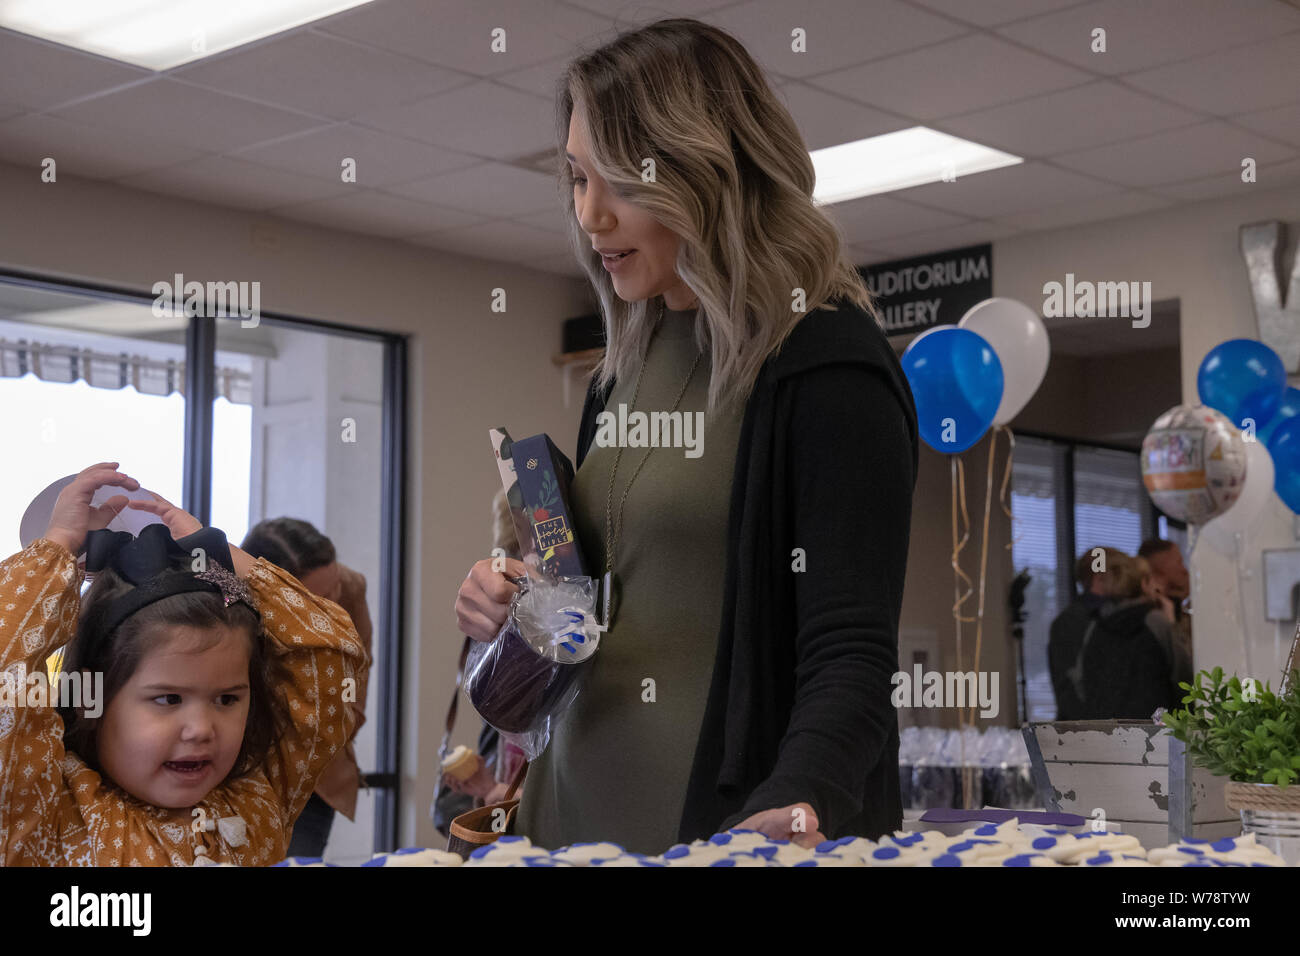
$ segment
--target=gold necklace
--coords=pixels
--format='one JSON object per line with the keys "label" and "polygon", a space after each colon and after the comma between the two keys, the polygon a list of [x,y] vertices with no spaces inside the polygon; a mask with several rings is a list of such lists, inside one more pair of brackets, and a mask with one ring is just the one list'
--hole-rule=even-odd
{"label": "gold necklace", "polygon": [[[650,448],[643,457],[627,486],[620,501],[617,524],[614,523],[612,498],[616,475],[624,446],[619,444],[610,476],[607,495],[606,546],[605,571],[602,582],[604,598],[602,612],[602,623],[606,628],[610,626],[613,616],[615,588],[619,582],[613,572],[615,549],[621,529],[623,511],[627,496],[641,469],[656,448]],[[669,415],[676,412],[703,355],[702,350],[697,356],[677,396]],[[631,400],[629,413],[634,412],[641,382],[647,362],[644,357]],[[657,334],[665,314],[666,304],[661,301],[660,313],[651,340]]]}

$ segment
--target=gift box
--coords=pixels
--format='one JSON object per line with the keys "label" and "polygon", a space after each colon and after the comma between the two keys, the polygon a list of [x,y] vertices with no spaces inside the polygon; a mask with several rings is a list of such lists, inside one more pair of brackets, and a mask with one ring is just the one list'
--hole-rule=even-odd
{"label": "gift box", "polygon": [[[465,690],[480,716],[523,750],[530,760],[535,759],[548,742],[551,717],[567,707],[577,693],[577,684],[594,649],[594,639],[584,645],[567,645],[576,651],[571,661],[549,659],[519,633],[513,605],[511,617],[494,642],[475,648],[467,663]],[[544,433],[514,442],[504,428],[493,428],[489,432],[524,563],[536,587],[540,577],[549,582],[562,578],[586,578],[583,553],[573,531],[569,495],[573,466]]]}

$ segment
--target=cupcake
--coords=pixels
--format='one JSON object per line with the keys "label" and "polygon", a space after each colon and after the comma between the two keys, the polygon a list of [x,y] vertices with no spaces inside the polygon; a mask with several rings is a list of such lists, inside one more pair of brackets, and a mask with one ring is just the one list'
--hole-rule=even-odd
{"label": "cupcake", "polygon": [[460,745],[444,758],[441,765],[442,771],[457,780],[462,782],[469,779],[477,770],[477,753],[466,746]]}

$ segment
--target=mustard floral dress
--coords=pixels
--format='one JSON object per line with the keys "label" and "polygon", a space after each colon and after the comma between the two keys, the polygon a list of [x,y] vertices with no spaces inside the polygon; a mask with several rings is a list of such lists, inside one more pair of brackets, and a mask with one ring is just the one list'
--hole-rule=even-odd
{"label": "mustard floral dress", "polygon": [[[106,781],[76,754],[64,750],[62,720],[54,707],[0,706],[0,863],[9,866],[187,866],[204,861],[249,866],[267,865],[283,860],[292,826],[312,794],[319,776],[348,742],[356,725],[355,711],[343,701],[363,685],[369,658],[347,613],[335,603],[314,595],[289,573],[259,558],[246,579],[263,620],[265,638],[276,648],[293,677],[285,690],[293,727],[275,742],[265,763],[253,772],[215,788],[194,808],[166,809],[146,804]],[[66,548],[42,538],[0,564],[0,670],[21,676],[45,669],[45,660],[71,639],[76,629],[84,573]]]}

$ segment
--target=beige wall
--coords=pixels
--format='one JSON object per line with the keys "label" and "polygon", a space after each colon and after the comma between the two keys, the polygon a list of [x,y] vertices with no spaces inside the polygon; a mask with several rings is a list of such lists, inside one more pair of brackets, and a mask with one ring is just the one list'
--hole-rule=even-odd
{"label": "beige wall", "polygon": [[[518,436],[547,430],[567,454],[574,453],[580,393],[564,408],[560,373],[551,363],[562,319],[591,310],[584,283],[378,239],[365,238],[88,182],[41,184],[33,171],[0,164],[0,266],[140,289],[176,272],[262,282],[262,309],[409,334],[411,405],[406,629],[400,839],[404,844],[439,845],[426,814],[437,776],[433,762],[459,647],[451,602],[471,562],[486,553],[488,503],[498,481],[486,442],[486,428],[505,423]],[[1300,223],[1300,187],[1274,191],[1243,185],[1244,197],[996,242],[993,293],[1041,306],[1043,284],[1073,272],[1079,279],[1152,281],[1154,298],[1181,301],[1181,398],[1195,402],[1195,371],[1206,350],[1228,337],[1257,335],[1236,229],[1244,223],[1268,219]],[[945,670],[953,667],[950,476],[945,457],[925,448],[918,480],[902,627],[904,648],[933,640]],[[1234,612],[1236,575],[1228,558],[1196,552],[1196,663],[1243,667],[1244,649]],[[981,668],[1002,671],[1000,724],[1014,721],[1015,685],[1004,607],[1011,573],[1007,525],[993,502]],[[973,578],[978,567],[987,441],[966,453],[968,512],[974,530],[962,563]],[[1257,558],[1244,569],[1254,575],[1248,623],[1256,639],[1256,674],[1273,675],[1273,626],[1262,621]],[[1121,383],[1092,377],[1061,395],[1070,407],[1123,407]],[[1251,543],[1253,550],[1294,544],[1289,512],[1277,501]],[[280,239],[276,249],[254,248],[253,226],[269,223]],[[472,743],[478,722],[464,701],[457,743]],[[506,287],[510,309],[503,315],[489,311],[491,289]],[[965,668],[971,667],[975,628],[965,625]],[[1005,445],[1000,445],[994,484],[1000,482]]]}

